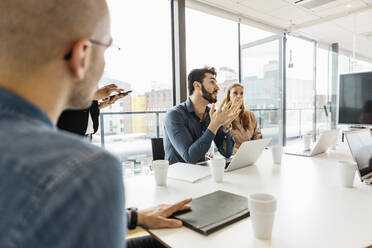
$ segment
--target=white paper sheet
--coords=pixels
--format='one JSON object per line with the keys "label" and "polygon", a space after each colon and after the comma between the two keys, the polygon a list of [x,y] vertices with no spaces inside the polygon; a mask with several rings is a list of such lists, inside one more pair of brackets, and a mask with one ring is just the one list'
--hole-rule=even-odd
{"label": "white paper sheet", "polygon": [[210,168],[207,166],[202,166],[193,164],[183,163],[176,163],[171,165],[170,164],[168,171],[168,178],[170,178],[184,181],[193,183],[210,175]]}

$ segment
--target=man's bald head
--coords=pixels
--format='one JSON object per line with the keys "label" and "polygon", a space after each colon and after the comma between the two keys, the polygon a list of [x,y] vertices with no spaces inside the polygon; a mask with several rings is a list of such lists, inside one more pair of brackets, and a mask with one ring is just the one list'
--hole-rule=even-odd
{"label": "man's bald head", "polygon": [[109,17],[107,5],[105,0],[0,0],[0,28],[1,32],[0,47],[0,65],[23,65],[28,68],[45,64],[56,59],[63,59],[64,54],[68,52],[75,42],[83,38],[101,40],[109,35]]}

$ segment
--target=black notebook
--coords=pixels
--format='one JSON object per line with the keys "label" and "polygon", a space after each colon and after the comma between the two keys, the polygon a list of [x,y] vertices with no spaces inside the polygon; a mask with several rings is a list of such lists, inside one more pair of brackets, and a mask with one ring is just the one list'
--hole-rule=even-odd
{"label": "black notebook", "polygon": [[174,217],[182,221],[185,226],[205,235],[212,233],[226,226],[249,216],[248,203],[248,198],[242,196],[223,191],[217,191],[212,193],[193,199],[191,203],[191,211],[179,213],[175,213]]}

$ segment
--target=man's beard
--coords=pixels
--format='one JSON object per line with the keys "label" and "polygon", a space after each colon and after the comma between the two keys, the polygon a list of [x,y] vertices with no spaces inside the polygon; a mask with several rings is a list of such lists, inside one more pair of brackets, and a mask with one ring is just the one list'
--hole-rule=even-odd
{"label": "man's beard", "polygon": [[203,85],[202,86],[202,97],[210,103],[216,103],[217,101],[217,97],[215,98],[213,98],[213,93],[216,93],[219,91],[215,91],[212,93],[210,93],[205,89]]}

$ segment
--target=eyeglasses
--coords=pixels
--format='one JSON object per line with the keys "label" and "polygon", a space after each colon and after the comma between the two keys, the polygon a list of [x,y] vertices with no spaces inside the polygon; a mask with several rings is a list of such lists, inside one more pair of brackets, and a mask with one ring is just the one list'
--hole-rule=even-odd
{"label": "eyeglasses", "polygon": [[[121,48],[113,44],[112,40],[111,39],[110,43],[106,44],[102,42],[101,42],[93,39],[89,39],[90,42],[95,45],[106,47],[107,49],[112,48],[117,51],[120,51],[121,49]],[[64,57],[65,60],[67,60],[71,59],[72,54],[72,50],[70,50]]]}

